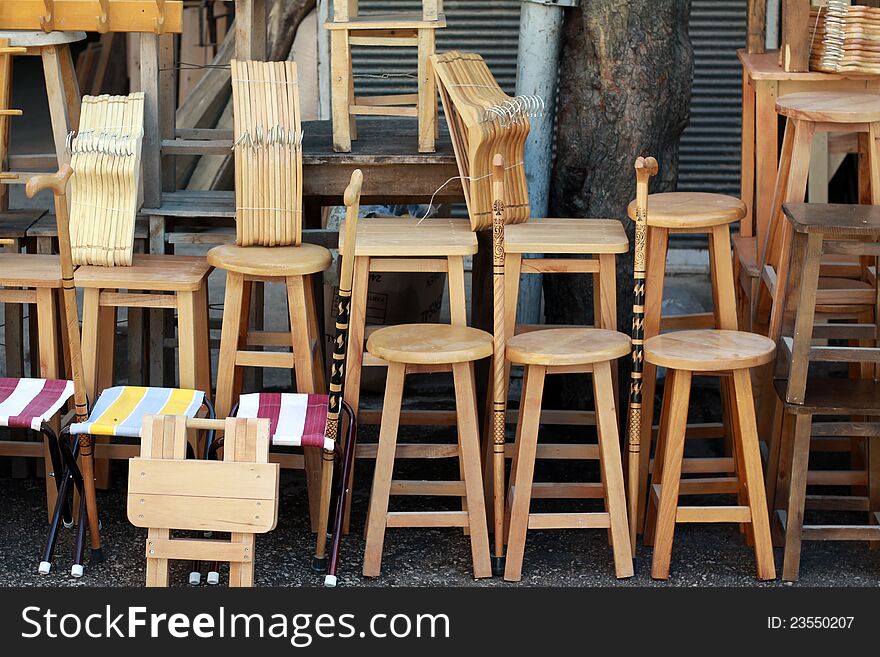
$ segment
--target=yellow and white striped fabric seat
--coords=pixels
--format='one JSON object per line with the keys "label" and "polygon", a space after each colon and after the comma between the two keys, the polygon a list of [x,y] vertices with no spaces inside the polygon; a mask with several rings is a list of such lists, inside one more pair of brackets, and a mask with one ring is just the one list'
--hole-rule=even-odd
{"label": "yellow and white striped fabric seat", "polygon": [[181,415],[193,418],[204,402],[205,393],[200,391],[181,389],[127,386],[119,386],[106,389],[98,398],[86,422],[72,424],[70,428],[71,435],[85,434],[136,438],[140,437],[143,418],[148,415]]}

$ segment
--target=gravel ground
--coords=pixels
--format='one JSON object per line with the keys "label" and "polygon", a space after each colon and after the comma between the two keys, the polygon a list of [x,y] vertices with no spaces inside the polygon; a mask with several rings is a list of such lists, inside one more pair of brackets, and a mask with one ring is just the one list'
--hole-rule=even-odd
{"label": "gravel ground", "polygon": [[[684,525],[677,528],[670,579],[664,583],[650,580],[651,549],[640,545],[637,554],[637,575],[629,580],[616,581],[606,532],[593,530],[533,531],[528,536],[522,582],[517,585],[505,583],[498,578],[476,581],[471,576],[469,542],[460,531],[452,529],[391,529],[386,536],[382,576],[370,580],[359,575],[364,544],[363,534],[372,462],[358,463],[351,535],[343,539],[340,586],[780,586],[782,582],[759,583],[754,577],[753,556],[734,525]],[[0,495],[6,501],[0,508],[0,532],[5,550],[0,565],[0,586],[142,586],[145,576],[144,546],[145,532],[130,525],[125,518],[126,463],[114,463],[112,489],[98,492],[107,562],[86,569],[86,576],[78,581],[69,576],[73,531],[62,530],[53,572],[45,577],[36,573],[46,531],[42,482],[37,479],[0,479]],[[280,516],[276,530],[256,538],[256,586],[316,586],[323,580],[309,570],[314,541],[307,524],[305,482],[300,472],[282,473]],[[880,586],[880,551],[871,551],[865,543],[804,542],[800,586]],[[577,464],[539,463],[536,480],[595,480],[596,470],[593,464]],[[396,470],[396,477],[441,478],[458,474],[454,462],[434,461],[423,463],[409,461]],[[449,500],[398,498],[391,501],[400,509],[435,508],[448,508]],[[591,502],[541,501],[538,510],[589,510]],[[437,440],[443,429],[423,430],[409,428],[402,431],[402,440]],[[172,567],[172,584],[186,586],[188,567],[180,562]],[[710,389],[695,392],[696,408],[712,408]],[[365,427],[361,440],[375,440],[375,427]],[[781,567],[781,550],[776,550],[777,564]]]}

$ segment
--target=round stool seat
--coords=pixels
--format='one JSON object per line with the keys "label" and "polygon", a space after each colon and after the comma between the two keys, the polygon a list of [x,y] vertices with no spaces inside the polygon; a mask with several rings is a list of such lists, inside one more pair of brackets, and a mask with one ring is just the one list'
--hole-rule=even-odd
{"label": "round stool seat", "polygon": [[317,245],[304,243],[299,246],[269,247],[245,247],[229,244],[216,247],[210,250],[207,255],[208,262],[214,267],[246,275],[272,277],[302,276],[321,272],[329,268],[333,260],[328,249]]}
{"label": "round stool seat", "polygon": [[644,354],[647,362],[670,369],[702,372],[746,369],[768,363],[773,359],[775,344],[772,340],[764,336],[741,331],[706,329],[678,331],[649,338],[644,345]]}
{"label": "round stool seat", "polygon": [[514,336],[507,341],[506,356],[513,363],[525,365],[582,365],[613,360],[628,355],[631,349],[631,342],[629,337],[619,332],[605,329],[591,328],[553,328],[531,331]]}
{"label": "round stool seat", "polygon": [[40,47],[67,44],[85,40],[87,36],[85,32],[77,31],[53,31],[48,33],[38,30],[34,31],[20,30],[0,30],[0,39],[9,39],[9,47]]}
{"label": "round stool seat", "polygon": [[[697,192],[668,192],[648,195],[648,226],[673,229],[688,228],[709,228],[738,221],[746,216],[746,206],[740,199],[720,194]],[[636,202],[632,201],[628,207],[628,214],[631,219],[636,220]]]}
{"label": "round stool seat", "polygon": [[390,362],[418,365],[451,364],[475,361],[491,356],[493,352],[493,336],[483,331],[470,327],[441,324],[407,324],[382,328],[372,333],[367,341],[367,349],[372,355]]}
{"label": "round stool seat", "polygon": [[777,112],[789,118],[818,122],[847,123],[867,123],[880,121],[880,95],[871,93],[843,91],[818,91],[787,94],[777,99],[776,108]]}

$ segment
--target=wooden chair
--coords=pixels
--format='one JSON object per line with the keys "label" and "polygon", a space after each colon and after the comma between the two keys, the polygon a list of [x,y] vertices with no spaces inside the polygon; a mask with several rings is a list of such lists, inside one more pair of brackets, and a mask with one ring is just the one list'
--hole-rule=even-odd
{"label": "wooden chair", "polygon": [[[271,447],[285,450],[292,447],[321,449],[323,456],[316,550],[312,565],[314,571],[325,574],[325,586],[336,586],[338,556],[345,514],[348,506],[357,435],[357,415],[346,401],[344,393],[349,353],[349,333],[352,320],[352,303],[360,192],[364,180],[360,169],[354,171],[343,199],[347,209],[344,236],[349,247],[342,256],[341,261],[329,394],[258,393],[243,395],[234,414],[238,417],[270,419]],[[328,564],[326,545],[335,461],[339,455],[342,462],[337,493],[337,505]],[[346,441],[340,441],[340,413],[344,410],[347,417]]]}
{"label": "wooden chair", "polygon": [[[633,576],[632,553],[627,529],[628,525],[611,362],[630,353],[630,339],[622,333],[598,328],[552,328],[528,332],[508,338],[506,317],[511,303],[515,306],[515,295],[508,301],[503,260],[499,258],[505,249],[505,211],[504,160],[499,154],[494,161],[493,182],[496,226],[493,233],[496,258],[495,272],[495,398],[494,454],[496,542],[504,531],[500,524],[499,483],[503,486],[504,454],[504,406],[508,393],[504,362],[524,366],[525,370],[504,524],[508,529],[504,579],[517,582],[521,575],[527,529],[588,528],[608,528],[613,551],[616,574],[620,578]],[[538,446],[538,436],[542,415],[543,386],[546,374],[592,373],[599,445]],[[603,481],[596,483],[533,483],[535,460],[542,451],[551,452],[564,449],[567,458],[599,459]],[[579,513],[529,513],[532,497],[575,498],[603,498],[605,512]]]}
{"label": "wooden chair", "polygon": [[[267,463],[269,440],[269,421],[256,419],[197,420],[181,416],[150,416],[143,419],[140,456],[130,460],[127,502],[128,519],[134,526],[148,528],[146,543],[146,583],[147,587],[168,586],[169,560],[222,560],[230,563],[230,587],[249,587],[254,584],[255,534],[270,532],[277,524],[279,493],[279,465]],[[187,428],[224,430],[224,457],[222,461],[186,460]],[[174,530],[230,533],[230,539],[205,539],[177,538],[171,535]]]}
{"label": "wooden chair", "polygon": [[[775,349],[773,342],[762,336],[722,328],[686,330],[648,337],[644,341],[645,366],[665,367],[667,371],[656,456],[652,475],[644,542],[654,545],[652,578],[668,579],[675,525],[681,522],[734,522],[748,525],[754,545],[758,578],[775,579],[775,571],[751,387],[750,369],[771,362]],[[729,407],[736,477],[716,477],[697,480],[681,480],[691,381],[694,375],[728,376],[731,380]],[[657,174],[657,162],[652,158],[640,158],[636,161],[637,189],[635,216],[650,225],[652,197],[647,194],[649,177]],[[740,503],[733,506],[679,506],[679,494],[737,493]],[[651,290],[663,278],[650,275],[653,257],[648,243],[648,271],[645,287],[649,300]],[[647,438],[642,421],[641,441]],[[648,397],[642,388],[643,407]],[[728,268],[727,277],[732,288],[732,277]],[[637,242],[637,248],[643,250],[647,245]],[[718,284],[720,266],[714,276]],[[646,315],[652,304],[646,302]],[[727,224],[722,233],[727,236]]]}
{"label": "wooden chair", "polygon": [[[300,127],[296,63],[292,62],[232,61],[233,104],[236,109],[234,130],[236,182],[236,243],[218,246],[208,251],[208,263],[227,273],[216,392],[217,414],[227,417],[240,399],[243,367],[295,369],[297,392],[313,394],[326,388],[317,312],[315,306],[312,277],[326,270],[333,260],[328,249],[302,242],[302,133]],[[279,283],[286,287],[290,325],[289,331],[276,332],[250,330],[249,322],[254,284]],[[321,450],[309,446],[304,450],[312,526],[317,529],[321,478]],[[287,347],[293,351],[271,352],[248,349],[254,345]],[[298,460],[285,459],[284,467],[300,467]]]}
{"label": "wooden chair", "polygon": [[[436,30],[447,26],[441,0],[422,0],[422,13],[358,14],[358,0],[333,0],[333,18],[323,26],[330,32],[331,46],[331,96],[334,151],[350,152],[352,140],[357,140],[356,116],[360,115],[379,116],[409,116],[418,117],[419,152],[434,152],[437,127],[437,112],[436,87],[429,65],[429,58],[434,54]],[[416,94],[407,94],[365,97],[355,96],[352,68],[352,46],[383,47],[417,47],[418,68],[417,79],[418,90]]]}
{"label": "wooden chair", "polygon": [[[838,323],[815,326],[823,259],[826,253],[865,257],[876,264],[880,234],[880,208],[873,205],[836,205],[793,203],[782,206],[793,235],[788,280],[779,282],[784,300],[780,342],[773,383],[785,410],[781,431],[772,444],[767,475],[768,496],[785,537],[783,580],[798,580],[802,540],[869,540],[874,548],[880,545],[880,425],[876,420],[880,387],[877,381],[878,350],[876,325]],[[864,443],[864,455],[858,454],[859,463],[851,470],[809,469],[810,448],[839,449],[851,450],[853,440]],[[810,362],[846,362],[860,364],[861,378],[831,379],[808,375]],[[806,510],[867,512],[867,524],[839,523],[805,524]],[[807,494],[807,485],[853,486],[852,494]],[[815,338],[857,340],[858,346],[825,346],[814,343]]]}
{"label": "wooden chair", "polygon": [[[85,527],[89,524],[92,563],[101,563],[104,559],[100,536],[94,466],[95,449],[94,438],[138,438],[140,433],[143,417],[149,414],[166,414],[193,417],[203,409],[213,418],[213,409],[204,392],[196,390],[122,386],[105,389],[89,408],[82,354],[71,243],[73,233],[69,220],[67,194],[68,181],[75,174],[70,165],[63,165],[56,174],[33,176],[28,182],[26,190],[29,198],[47,188],[54,193],[64,307],[64,325],[73,383],[74,401],[74,422],[64,428],[59,444],[62,467],[61,480],[46,547],[39,568],[39,573],[49,573],[61,523],[67,525],[72,502],[69,498],[75,487],[80,499],[79,524],[74,545],[72,576],[80,577],[84,574],[83,562]],[[99,444],[97,454],[102,457],[127,459],[137,454],[137,447],[118,441],[114,444]],[[102,269],[131,269],[120,267],[103,267]]]}

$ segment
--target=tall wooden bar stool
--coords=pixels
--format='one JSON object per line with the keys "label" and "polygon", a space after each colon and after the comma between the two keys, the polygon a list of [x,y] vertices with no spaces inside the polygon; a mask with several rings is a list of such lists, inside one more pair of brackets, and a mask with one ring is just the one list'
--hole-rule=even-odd
{"label": "tall wooden bar stool", "polygon": [[[371,315],[369,304],[370,277],[384,273],[431,273],[439,276],[446,275],[451,325],[467,326],[467,309],[464,259],[477,253],[478,242],[466,219],[430,218],[423,220],[399,217],[377,217],[363,220],[358,224],[350,331],[348,365],[346,376],[346,400],[353,408],[360,424],[380,424],[382,412],[360,410],[360,391],[364,367],[387,367],[388,363],[365,348],[365,338],[380,327],[366,324]],[[445,410],[411,410],[401,411],[401,422],[405,424],[435,423],[453,425],[456,421],[455,414]],[[357,455],[360,459],[375,457],[376,445],[360,444]],[[436,448],[445,449],[443,445],[425,444],[423,448],[412,445],[411,449],[429,454]],[[343,258],[348,254],[348,248],[341,230],[339,248]],[[346,528],[351,510],[346,508]]]}
{"label": "tall wooden bar stool", "polygon": [[[737,320],[729,225],[745,217],[746,207],[739,199],[723,195],[707,193],[671,192],[650,194],[647,205],[647,249],[646,278],[652,283],[646,287],[644,315],[644,335],[646,339],[667,331],[700,328],[737,330]],[[709,259],[713,298],[712,313],[662,317],[662,304],[669,234],[702,234],[708,237]],[[641,430],[642,449],[640,455],[637,527],[643,527],[647,485],[652,461],[650,453],[653,434],[654,399],[656,386],[656,368],[653,363],[645,362],[643,372]],[[733,460],[729,455],[721,457],[690,457],[684,460],[684,471],[693,474],[728,474],[733,472]],[[718,425],[688,427],[688,436],[695,439],[724,438],[730,441],[730,432]],[[728,427],[731,415],[727,379],[722,379],[722,402]],[[629,217],[635,221],[637,214],[637,201],[632,201],[628,208]],[[699,480],[691,485],[698,491]]]}
{"label": "tall wooden bar stool", "polygon": [[[757,295],[751,307],[755,328],[775,340],[779,338],[783,307],[778,301],[778,281],[787,280],[793,230],[782,214],[783,203],[804,202],[813,138],[817,132],[834,133],[858,133],[861,155],[859,196],[865,203],[880,204],[880,167],[876,141],[880,136],[880,95],[854,92],[810,92],[790,94],[777,99],[777,112],[787,118],[766,245],[760,245],[761,277]],[[875,300],[873,286],[866,280],[854,281],[834,276],[823,282],[818,302],[826,314],[834,314],[834,306],[841,306],[842,314],[852,314],[852,306],[871,306]]]}
{"label": "tall wooden bar stool", "polygon": [[[464,527],[470,535],[474,577],[491,577],[487,522],[481,474],[480,440],[476,406],[473,365],[477,361],[491,356],[493,352],[493,335],[465,326],[434,324],[413,324],[381,328],[372,334],[367,341],[368,351],[389,363],[376,463],[367,524],[363,574],[372,577],[379,576],[386,527]],[[422,372],[427,365],[429,371],[437,371],[441,365],[453,374],[455,388],[458,444],[447,445],[445,451],[434,456],[459,457],[462,481],[392,481],[395,453],[404,456],[406,447],[397,443],[404,384],[407,373]],[[391,494],[462,497],[463,511],[408,512],[388,511]]]}
{"label": "tall wooden bar stool", "polygon": [[[326,390],[321,340],[313,292],[313,277],[328,269],[333,259],[328,249],[302,242],[302,135],[300,120],[297,71],[295,62],[231,61],[235,113],[234,140],[236,180],[236,244],[225,244],[209,250],[208,263],[227,273],[216,390],[216,406],[219,417],[229,416],[242,393],[243,367],[295,369],[296,392],[312,394]],[[277,283],[286,286],[290,330],[273,332],[249,329],[252,289],[255,283]],[[303,458],[272,454],[284,467],[299,468],[304,460],[307,477],[310,515],[313,531],[318,524],[322,464],[321,449],[306,446]],[[259,351],[248,348],[254,345],[280,347],[286,351]]]}
{"label": "tall wooden bar stool", "polygon": [[[880,233],[880,208],[873,205],[839,205],[792,203],[782,207],[792,232],[791,261],[787,281],[779,281],[784,299],[779,348],[774,381],[784,412],[781,434],[773,443],[767,477],[769,499],[785,538],[783,580],[798,580],[802,540],[866,540],[876,548],[880,542],[880,424],[876,420],[880,412],[880,386],[875,368],[879,358],[877,324],[835,323],[815,326],[823,259],[826,254],[865,257],[876,263]],[[834,448],[833,442],[842,441],[848,450],[854,437],[865,442],[865,461],[850,470],[822,470],[809,467],[811,448]],[[808,376],[810,362],[849,362],[865,366],[862,378],[833,379]],[[804,523],[807,510],[867,512],[866,523]],[[807,485],[846,485],[857,487],[850,495],[807,495]],[[824,346],[815,344],[814,338],[858,340],[858,346]]]}
{"label": "tall wooden bar stool", "polygon": [[[384,116],[411,116],[418,118],[419,152],[433,152],[435,148],[438,109],[436,84],[428,60],[435,53],[436,30],[447,26],[441,0],[422,0],[422,11],[417,13],[358,14],[358,0],[333,0],[333,18],[323,25],[330,32],[331,46],[331,88],[333,147],[336,152],[350,152],[351,141],[357,139],[356,119],[357,115]],[[413,94],[362,97],[356,96],[352,64],[352,47],[413,47],[417,49],[417,93]]]}
{"label": "tall wooden bar stool", "polygon": [[[766,337],[727,329],[698,329],[677,331],[645,338],[643,351],[634,351],[633,359],[643,357],[645,365],[668,368],[648,506],[645,542],[653,545],[652,578],[668,579],[675,525],[680,522],[733,522],[749,525],[753,537],[758,577],[763,580],[776,578],[751,386],[750,368],[765,364],[773,358],[775,345]],[[691,381],[694,374],[731,377],[729,406],[736,478],[717,477],[695,482],[681,479]],[[636,262],[644,261],[646,247],[648,265],[643,285],[647,296],[662,276],[651,276],[651,243],[645,244],[644,233],[650,230],[651,198],[647,193],[649,177],[657,174],[657,161],[651,157],[636,160],[637,188],[635,215],[637,223]],[[739,504],[732,506],[679,506],[679,494],[739,493]],[[630,430],[630,457],[638,456],[638,444],[633,444],[633,426]],[[643,297],[636,284],[636,306]],[[720,276],[717,269],[713,279],[717,287]],[[645,432],[636,432],[636,438],[645,439]],[[729,282],[732,286],[731,268],[727,268]],[[642,405],[646,401],[642,388]]]}

